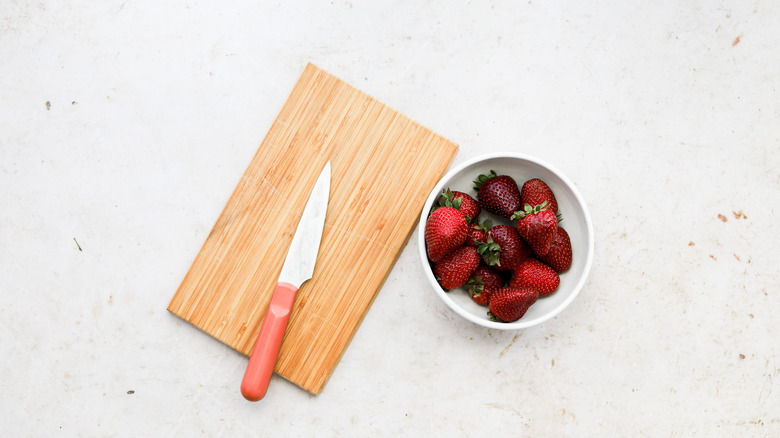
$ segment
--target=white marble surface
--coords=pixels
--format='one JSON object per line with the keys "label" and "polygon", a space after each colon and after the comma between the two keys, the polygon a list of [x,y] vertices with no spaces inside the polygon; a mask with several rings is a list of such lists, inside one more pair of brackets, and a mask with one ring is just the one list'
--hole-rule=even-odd
{"label": "white marble surface", "polygon": [[[0,6],[0,382],[0,422],[3,436],[485,436],[489,432],[518,436],[780,436],[780,300],[777,239],[780,198],[780,3],[769,1],[653,2],[566,1],[234,2],[4,1]],[[482,329],[457,319],[425,284],[412,237],[323,393],[315,397],[275,376],[266,401],[246,403],[237,391],[246,359],[165,311],[175,290],[302,69],[309,60],[461,145],[455,164],[486,151],[514,150],[536,155],[567,173],[589,203],[597,235],[592,274],[578,300],[558,317],[532,329],[509,333]]]}

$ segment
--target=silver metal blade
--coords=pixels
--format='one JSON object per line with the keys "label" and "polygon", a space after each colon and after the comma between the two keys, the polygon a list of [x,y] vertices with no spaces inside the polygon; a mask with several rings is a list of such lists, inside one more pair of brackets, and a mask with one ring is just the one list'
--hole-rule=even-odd
{"label": "silver metal blade", "polygon": [[327,162],[316,182],[305,207],[290,246],[278,281],[287,282],[299,287],[307,280],[312,277],[318,254],[324,227],[329,198],[331,178],[331,164]]}

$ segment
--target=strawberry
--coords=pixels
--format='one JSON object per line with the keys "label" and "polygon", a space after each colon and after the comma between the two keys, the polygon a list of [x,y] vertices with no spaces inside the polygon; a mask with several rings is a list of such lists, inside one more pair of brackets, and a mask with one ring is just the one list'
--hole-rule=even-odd
{"label": "strawberry", "polygon": [[480,175],[474,182],[476,191],[478,189],[477,199],[481,207],[491,213],[504,217],[509,218],[513,213],[521,208],[520,193],[517,184],[514,179],[506,175],[498,175],[492,170],[488,175]]}
{"label": "strawberry", "polygon": [[488,315],[495,321],[512,322],[518,320],[527,312],[528,308],[536,302],[539,295],[537,290],[529,288],[518,288],[507,286],[496,291],[491,295],[488,306],[489,310]]}
{"label": "strawberry", "polygon": [[470,194],[454,191],[456,192],[452,192],[453,199],[460,199],[460,207],[459,209],[463,216],[466,216],[466,220],[470,222],[477,218],[482,211],[476,199],[472,198]]}
{"label": "strawberry", "polygon": [[486,239],[486,231],[493,225],[488,219],[481,223],[476,220],[470,223],[465,244],[469,246],[475,247],[479,247],[479,245],[485,243]]}
{"label": "strawberry", "polygon": [[558,204],[554,194],[550,187],[542,180],[538,178],[528,180],[524,183],[521,189],[521,205],[529,204],[533,206],[542,204],[545,200],[548,204],[548,209],[554,213],[558,213]]}
{"label": "strawberry", "polygon": [[467,236],[468,228],[465,218],[456,208],[444,206],[434,210],[428,218],[426,222],[425,235],[425,239],[427,247],[428,257],[434,262],[441,260],[444,256],[462,245],[465,241]]}
{"label": "strawberry", "polygon": [[568,234],[560,225],[557,229],[550,246],[548,253],[542,256],[538,256],[540,260],[544,262],[550,266],[558,273],[564,272],[570,268],[572,261],[572,250],[570,238]]}
{"label": "strawberry", "polygon": [[447,255],[442,259],[434,264],[433,272],[438,282],[444,289],[449,290],[463,286],[468,280],[479,265],[480,259],[476,249],[472,247],[464,246],[455,250]]}
{"label": "strawberry", "polygon": [[439,206],[448,206],[456,208],[465,216],[468,223],[470,223],[481,213],[481,209],[477,201],[472,197],[464,192],[456,191],[451,191],[448,187],[443,193],[439,201]]}
{"label": "strawberry", "polygon": [[557,272],[553,268],[534,258],[529,258],[518,265],[514,271],[513,276],[509,283],[510,286],[520,288],[530,288],[535,289],[539,292],[539,296],[546,296],[552,294],[558,287],[560,283],[560,279]]}
{"label": "strawberry", "polygon": [[536,255],[543,256],[548,252],[557,228],[558,228],[558,222],[555,213],[548,209],[548,204],[544,201],[541,205],[533,206],[525,203],[524,210],[518,211],[513,214],[511,219],[518,219],[516,226],[519,234],[531,247]]}
{"label": "strawberry", "polygon": [[462,214],[466,217],[468,222],[474,221],[478,217],[481,212],[481,208],[478,203],[476,199],[469,195],[463,192],[453,191],[454,199],[460,199],[461,203],[460,210]]}
{"label": "strawberry", "polygon": [[492,293],[504,286],[504,281],[497,272],[482,262],[470,277],[465,286],[472,298],[477,304],[485,306],[488,302]]}
{"label": "strawberry", "polygon": [[485,243],[481,244],[478,248],[479,252],[486,264],[498,270],[507,271],[511,271],[523,260],[531,256],[532,252],[530,247],[522,240],[520,235],[514,227],[507,225],[497,225],[492,227],[487,231]]}

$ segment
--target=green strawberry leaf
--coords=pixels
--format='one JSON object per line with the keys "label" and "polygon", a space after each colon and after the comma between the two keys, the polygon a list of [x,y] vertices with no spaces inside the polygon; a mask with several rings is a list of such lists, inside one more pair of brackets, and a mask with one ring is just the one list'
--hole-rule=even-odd
{"label": "green strawberry leaf", "polygon": [[493,266],[500,266],[500,262],[501,248],[499,244],[494,242],[491,237],[487,236],[486,242],[480,244],[477,248],[478,254],[482,257],[486,264]]}
{"label": "green strawberry leaf", "polygon": [[520,220],[524,218],[529,215],[536,214],[547,209],[549,205],[548,206],[548,201],[545,201],[540,204],[532,207],[529,203],[524,204],[523,209],[515,212],[510,216],[510,220]]}
{"label": "green strawberry leaf", "polygon": [[478,191],[483,184],[489,179],[498,176],[494,170],[491,170],[489,174],[486,175],[482,174],[478,176],[476,180],[473,181],[474,185],[474,189]]}
{"label": "green strawberry leaf", "polygon": [[484,291],[484,282],[481,276],[470,277],[465,286],[468,291],[475,294],[477,296]]}
{"label": "green strawberry leaf", "polygon": [[455,198],[453,193],[450,188],[446,188],[443,192],[442,196],[439,200],[438,203],[440,207],[448,206],[455,208],[459,210],[462,202],[462,197]]}

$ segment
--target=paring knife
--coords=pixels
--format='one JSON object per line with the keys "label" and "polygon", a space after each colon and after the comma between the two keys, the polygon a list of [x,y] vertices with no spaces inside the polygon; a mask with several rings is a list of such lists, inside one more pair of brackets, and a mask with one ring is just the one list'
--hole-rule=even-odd
{"label": "paring knife", "polygon": [[324,227],[330,191],[331,166],[329,161],[322,171],[309,197],[291,243],[269,306],[253,349],[241,385],[241,393],[248,401],[258,401],[265,396],[274,368],[296,295],[301,285],[312,277],[318,254]]}

